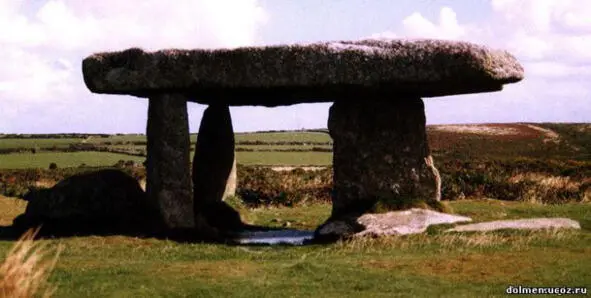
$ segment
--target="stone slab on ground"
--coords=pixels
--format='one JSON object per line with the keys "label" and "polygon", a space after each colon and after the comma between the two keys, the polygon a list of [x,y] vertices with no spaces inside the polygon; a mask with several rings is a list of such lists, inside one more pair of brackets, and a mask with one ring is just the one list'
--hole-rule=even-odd
{"label": "stone slab on ground", "polygon": [[396,235],[404,235],[422,233],[426,231],[429,226],[443,224],[451,224],[461,222],[470,222],[471,218],[452,214],[448,214],[425,209],[413,208],[412,209],[401,211],[395,211],[378,214],[365,214],[357,218],[349,218],[338,220],[330,221],[319,228],[316,232],[316,237],[330,237],[339,236],[337,237],[364,236],[369,235],[373,236]]}
{"label": "stone slab on ground", "polygon": [[357,41],[340,41],[258,47],[247,47],[232,49],[195,49],[191,50],[171,49],[149,52],[136,48],[118,52],[97,53],[83,60],[84,81],[89,89],[94,93],[127,94],[148,98],[151,94],[175,91],[188,94],[191,100],[202,104],[253,105],[275,106],[309,102],[329,102],[341,98],[345,95],[358,94],[361,101],[368,91],[391,94],[425,97],[496,91],[501,90],[503,84],[518,82],[523,79],[524,70],[515,57],[507,52],[466,42],[422,39],[412,40],[397,39],[391,40],[378,40],[370,39]]}
{"label": "stone slab on ground", "polygon": [[448,232],[461,232],[484,231],[492,231],[506,229],[533,230],[540,229],[560,229],[564,228],[569,229],[581,229],[580,224],[574,220],[566,218],[533,218],[529,219],[503,220],[470,224],[457,226],[452,229],[449,229]]}

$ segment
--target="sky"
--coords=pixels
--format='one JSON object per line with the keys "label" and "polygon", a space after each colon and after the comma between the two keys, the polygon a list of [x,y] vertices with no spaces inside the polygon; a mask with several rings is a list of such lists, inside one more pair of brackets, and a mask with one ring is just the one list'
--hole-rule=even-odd
{"label": "sky", "polygon": [[[425,98],[427,124],[530,122],[591,122],[591,0],[274,0],[100,0],[0,0],[0,133],[145,133],[148,100],[130,96],[92,94],[84,85],[81,69],[81,60],[95,52],[123,50],[132,46],[152,50],[168,48],[226,48],[307,42],[375,38],[431,38],[467,41],[507,50],[516,56],[525,68],[525,79],[519,83],[506,85],[503,91],[468,95]],[[231,107],[235,132],[247,131],[312,128],[325,128],[330,102],[270,108],[260,107]],[[205,106],[188,102],[191,132],[197,132]]]}

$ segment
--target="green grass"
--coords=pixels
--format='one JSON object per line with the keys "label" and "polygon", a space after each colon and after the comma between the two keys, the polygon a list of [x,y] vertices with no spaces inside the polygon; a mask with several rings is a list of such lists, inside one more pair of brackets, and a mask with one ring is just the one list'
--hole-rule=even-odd
{"label": "green grass", "polygon": [[84,139],[76,138],[69,138],[61,139],[57,138],[53,139],[20,139],[0,138],[0,149],[23,148],[31,149],[34,148],[50,148],[54,146],[58,148],[65,148],[72,144],[79,143]]}
{"label": "green grass", "polygon": [[[140,163],[144,162],[145,158],[136,156],[105,152],[41,152],[36,154],[27,153],[0,154],[0,169],[47,168],[50,163],[54,162],[60,167],[76,167],[83,163],[89,166],[112,166],[120,160],[133,160]],[[238,164],[251,165],[285,165],[289,166],[300,165],[330,165],[332,162],[332,153],[328,152],[236,152],[237,160]],[[191,152],[191,159],[192,159],[194,152]]]}
{"label": "green grass", "polygon": [[[273,144],[271,145],[236,145],[236,148],[240,149],[255,150],[311,150],[314,148],[319,148],[332,150],[332,145],[277,145]],[[122,145],[109,145],[108,147],[113,149],[134,150],[145,150],[146,146],[143,145],[126,144]],[[192,151],[196,147],[192,144]]]}
{"label": "green grass", "polygon": [[319,148],[332,150],[332,146],[330,145],[237,145],[236,148],[248,149],[253,150],[311,150],[314,148]]}
{"label": "green grass", "polygon": [[282,132],[278,133],[236,133],[236,141],[250,141],[273,142],[331,142],[332,140],[328,133],[314,132]]}
{"label": "green grass", "polygon": [[[508,285],[553,286],[591,286],[591,228],[587,223],[582,231],[542,232],[510,232],[459,234],[436,233],[410,236],[355,240],[351,242],[300,247],[275,246],[271,247],[242,247],[208,244],[181,244],[165,240],[141,239],[120,236],[100,237],[79,237],[60,239],[42,240],[52,248],[62,244],[64,248],[49,282],[59,285],[55,297],[215,297],[502,297]],[[451,203],[452,208],[462,214],[470,214],[477,220],[512,217],[553,216],[566,216],[582,221],[589,216],[591,204],[566,204],[559,208],[521,203],[503,203],[492,201],[463,201]],[[273,224],[275,219],[305,222],[302,227],[313,227],[327,218],[331,207],[325,204],[293,208],[279,208],[242,210],[243,215],[258,224]],[[4,255],[14,241],[0,241],[0,255]]]}
{"label": "green grass", "polygon": [[146,158],[105,152],[70,152],[66,153],[60,152],[41,152],[36,154],[28,153],[17,153],[0,155],[0,168],[9,169],[40,168],[48,168],[50,163],[55,162],[60,167],[76,167],[84,163],[88,166],[112,166],[120,160],[133,160],[142,163]]}
{"label": "green grass", "polygon": [[320,166],[332,164],[332,153],[328,152],[236,152],[236,156],[238,164],[251,165],[284,165],[288,166],[305,165],[316,165]]}

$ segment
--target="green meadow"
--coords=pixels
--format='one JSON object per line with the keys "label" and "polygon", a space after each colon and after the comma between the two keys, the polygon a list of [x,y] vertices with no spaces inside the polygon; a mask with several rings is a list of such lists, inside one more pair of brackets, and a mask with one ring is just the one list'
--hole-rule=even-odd
{"label": "green meadow", "polygon": [[[553,206],[486,200],[472,200],[449,203],[456,213],[472,216],[475,221],[495,219],[547,216],[567,216],[582,222],[583,231],[500,232],[488,233],[454,234],[435,229],[427,234],[376,239],[361,239],[327,245],[293,246],[239,246],[199,243],[178,243],[174,241],[116,236],[100,237],[96,236],[43,240],[39,241],[52,249],[62,249],[56,266],[48,281],[57,287],[54,297],[183,297],[477,297],[503,297],[509,285],[548,286],[591,286],[591,206],[587,204],[568,204]],[[244,209],[235,205],[250,223],[272,226],[288,220],[297,228],[312,229],[328,217],[331,208],[327,203],[291,208],[270,208]],[[0,207],[22,210],[24,206],[15,199],[0,198]],[[0,254],[5,255],[14,241],[0,241]],[[0,217],[0,222],[7,222],[17,212],[13,211]]]}

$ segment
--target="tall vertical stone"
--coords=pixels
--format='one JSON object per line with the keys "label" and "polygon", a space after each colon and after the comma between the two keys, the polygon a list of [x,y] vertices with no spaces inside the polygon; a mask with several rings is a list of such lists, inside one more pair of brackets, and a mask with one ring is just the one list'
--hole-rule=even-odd
{"label": "tall vertical stone", "polygon": [[191,191],[190,162],[190,145],[187,106],[187,98],[179,94],[161,94],[151,96],[149,100],[147,131],[147,180],[146,191],[151,202],[156,205],[168,228],[193,228],[195,224],[193,209],[193,199]]}
{"label": "tall vertical stone", "polygon": [[211,226],[224,230],[239,228],[242,224],[238,213],[222,201],[227,191],[231,191],[232,185],[236,183],[235,160],[235,154],[234,149],[235,145],[234,134],[229,107],[225,105],[211,105],[205,111],[201,123],[197,139],[193,164],[193,185],[195,216],[203,216]]}
{"label": "tall vertical stone", "polygon": [[231,172],[230,172],[226,186],[222,199],[223,200],[228,197],[230,196],[234,196],[236,192],[237,184],[237,168],[236,159],[234,156],[234,160]]}
{"label": "tall vertical stone", "polygon": [[332,217],[346,216],[405,209],[420,207],[438,206],[439,194],[439,177],[430,157],[425,128],[426,124],[423,101],[418,97],[398,98],[381,98],[375,94],[363,101],[336,101],[330,109],[328,124],[329,131],[334,143],[333,167],[334,171],[334,185]]}

